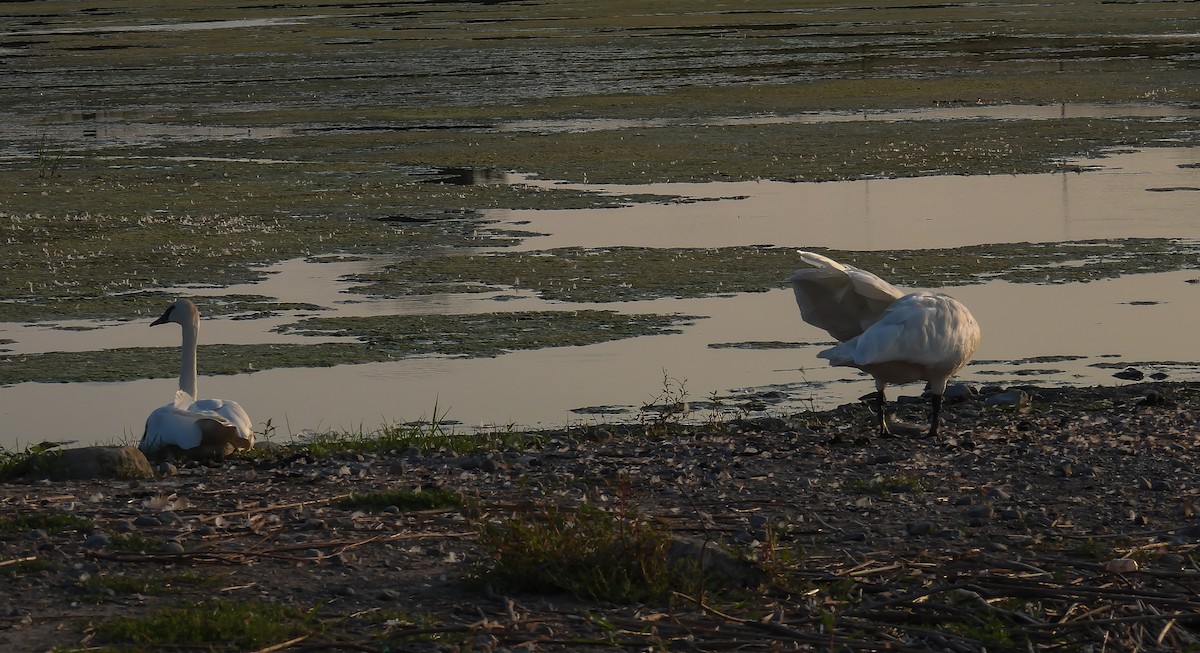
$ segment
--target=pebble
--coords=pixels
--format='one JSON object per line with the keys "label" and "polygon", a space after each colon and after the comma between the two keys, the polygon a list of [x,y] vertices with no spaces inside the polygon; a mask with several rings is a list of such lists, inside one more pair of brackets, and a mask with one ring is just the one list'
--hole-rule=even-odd
{"label": "pebble", "polygon": [[1145,375],[1143,372],[1132,367],[1127,367],[1126,369],[1113,374],[1114,377],[1125,380],[1133,380],[1135,381],[1144,379]]}
{"label": "pebble", "polygon": [[149,515],[140,515],[133,520],[133,525],[139,527],[144,527],[161,526],[162,522],[157,517]]}
{"label": "pebble", "polygon": [[84,547],[89,548],[98,549],[108,545],[111,542],[109,536],[103,532],[97,531],[87,537],[84,542]]}
{"label": "pebble", "polygon": [[906,534],[910,536],[927,535],[933,531],[934,525],[932,522],[923,521],[906,524],[905,529]]}
{"label": "pebble", "polygon": [[953,384],[948,386],[943,394],[944,399],[950,401],[956,401],[969,399],[979,392],[966,384]]}
{"label": "pebble", "polygon": [[991,406],[1017,406],[1027,404],[1030,399],[1029,395],[1025,392],[1020,390],[1011,390],[1000,392],[987,396],[984,400],[985,404]]}
{"label": "pebble", "polygon": [[991,488],[988,492],[988,497],[997,501],[1009,501],[1011,498],[1011,494],[1000,488]]}
{"label": "pebble", "polygon": [[181,554],[185,552],[185,550],[182,544],[173,540],[169,540],[160,547],[160,551],[166,553]]}
{"label": "pebble", "polygon": [[1139,567],[1136,560],[1129,558],[1119,558],[1108,561],[1105,566],[1107,571],[1114,573],[1129,573],[1138,571]]}
{"label": "pebble", "polygon": [[966,510],[965,515],[967,524],[971,526],[981,526],[990,521],[994,514],[993,508],[989,505],[971,506]]}

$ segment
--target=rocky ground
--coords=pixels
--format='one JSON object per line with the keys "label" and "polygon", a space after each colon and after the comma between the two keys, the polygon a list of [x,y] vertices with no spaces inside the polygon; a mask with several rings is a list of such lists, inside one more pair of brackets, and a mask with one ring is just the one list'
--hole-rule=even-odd
{"label": "rocky ground", "polygon": [[[296,451],[227,461],[221,466],[180,466],[176,474],[145,481],[11,482],[0,486],[0,650],[140,650],[378,651],[666,649],[703,650],[975,651],[1020,650],[1126,651],[1185,650],[1200,643],[1200,588],[1197,450],[1200,385],[1155,383],[1111,388],[993,390],[950,406],[946,427],[939,437],[873,437],[865,405],[850,405],[826,413],[689,427],[666,423],[552,432],[526,446],[469,453],[415,449],[319,456]],[[549,591],[525,592],[462,581],[491,555],[478,542],[481,524],[585,502],[620,515],[636,513],[672,538],[730,584],[640,604],[624,604]],[[238,639],[235,619],[212,608],[219,633],[176,645],[115,635],[105,625],[124,618],[148,619],[216,600],[257,611],[279,604],[305,610],[294,628],[270,641]],[[376,491],[443,490],[463,498],[463,505],[428,509],[346,506],[339,499]],[[906,403],[901,416],[918,421],[924,405]]]}

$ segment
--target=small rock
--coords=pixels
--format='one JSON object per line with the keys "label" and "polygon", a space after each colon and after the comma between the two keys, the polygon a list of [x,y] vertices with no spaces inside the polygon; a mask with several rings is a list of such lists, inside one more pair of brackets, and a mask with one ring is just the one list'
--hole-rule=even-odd
{"label": "small rock", "polygon": [[133,520],[133,525],[137,527],[150,527],[163,525],[162,523],[157,517],[149,515],[140,515]]}
{"label": "small rock", "polygon": [[181,554],[185,552],[183,545],[179,541],[169,540],[160,547],[160,551],[164,553]]}
{"label": "small rock", "polygon": [[169,477],[178,475],[178,468],[172,463],[168,461],[164,461],[155,465],[154,470],[157,475],[161,477]]}
{"label": "small rock", "polygon": [[1144,379],[1145,375],[1143,372],[1132,367],[1127,367],[1126,369],[1112,375],[1118,379],[1138,381]]}
{"label": "small rock", "polygon": [[927,535],[933,531],[934,525],[932,522],[915,522],[906,524],[905,531],[907,535],[912,536]]}
{"label": "small rock", "polygon": [[1011,498],[1011,494],[1000,488],[991,488],[988,492],[988,497],[997,501],[1009,501]]}
{"label": "small rock", "polygon": [[1025,392],[1021,390],[1007,390],[1009,391],[1000,392],[987,396],[984,401],[985,404],[991,406],[1020,406],[1028,403],[1030,399],[1029,395]]}
{"label": "small rock", "polygon": [[1136,560],[1129,558],[1119,558],[1108,561],[1105,566],[1106,570],[1112,573],[1129,573],[1138,571],[1139,567]]}
{"label": "small rock", "polygon": [[47,451],[39,455],[29,468],[37,470],[36,475],[57,479],[83,480],[98,479],[136,479],[153,477],[154,473],[145,455],[135,446],[93,446],[87,447]]}
{"label": "small rock", "polygon": [[970,386],[966,384],[957,383],[948,386],[943,394],[944,400],[951,401],[961,401],[969,399],[979,393]]}
{"label": "small rock", "polygon": [[981,526],[990,521],[994,514],[993,508],[989,505],[971,506],[966,510],[965,515],[967,524],[971,526]]}
{"label": "small rock", "polygon": [[91,534],[84,542],[84,547],[89,548],[98,549],[108,545],[110,543],[110,539],[108,535],[98,531]]}
{"label": "small rock", "polygon": [[380,600],[391,601],[396,601],[400,599],[401,595],[398,591],[391,589],[384,589],[379,592],[377,596]]}

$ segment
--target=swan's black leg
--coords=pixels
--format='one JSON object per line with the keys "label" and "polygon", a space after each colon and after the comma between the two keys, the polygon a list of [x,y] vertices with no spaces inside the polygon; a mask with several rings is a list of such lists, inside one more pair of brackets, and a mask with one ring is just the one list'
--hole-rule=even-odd
{"label": "swan's black leg", "polygon": [[935,437],[938,431],[940,411],[943,397],[938,394],[933,394],[931,397],[931,407],[929,437]]}
{"label": "swan's black leg", "polygon": [[886,400],[884,391],[881,387],[876,394],[876,407],[879,431],[880,436],[887,437],[892,435],[887,423],[886,412]]}

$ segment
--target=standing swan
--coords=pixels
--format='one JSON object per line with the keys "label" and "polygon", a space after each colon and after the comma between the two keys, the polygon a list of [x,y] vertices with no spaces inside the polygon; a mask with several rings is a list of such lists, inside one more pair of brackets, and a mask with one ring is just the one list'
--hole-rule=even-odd
{"label": "standing swan", "polygon": [[800,251],[801,259],[811,267],[795,271],[789,278],[804,322],[825,330],[841,343],[817,354],[833,365],[855,367],[871,374],[875,380],[879,430],[881,435],[890,435],[885,413],[885,389],[888,384],[901,384],[924,380],[928,382],[932,405],[929,434],[936,437],[943,394],[948,380],[970,361],[980,342],[980,328],[967,308],[955,299],[940,293],[917,291],[906,294],[873,274],[811,252]]}
{"label": "standing swan", "polygon": [[180,324],[182,328],[182,357],[179,388],[174,401],[153,411],[147,419],[144,434],[139,446],[144,453],[152,454],[168,447],[176,447],[185,451],[203,447],[202,452],[222,458],[234,449],[250,448],[254,442],[252,423],[244,409],[235,402],[218,399],[197,399],[197,341],[200,313],[189,299],[179,299],[169,306],[166,310],[151,326],[172,322]]}

